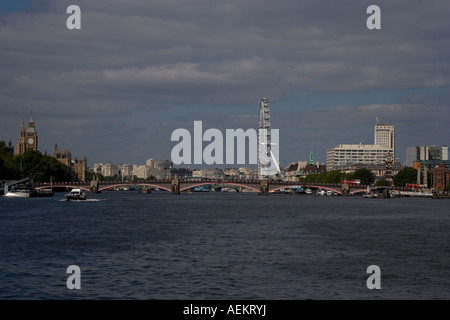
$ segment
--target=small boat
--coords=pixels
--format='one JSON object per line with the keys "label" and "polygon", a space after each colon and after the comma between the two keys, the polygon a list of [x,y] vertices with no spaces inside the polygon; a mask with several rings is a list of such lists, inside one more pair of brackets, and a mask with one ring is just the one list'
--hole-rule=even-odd
{"label": "small boat", "polygon": [[41,190],[37,190],[35,194],[32,196],[39,197],[52,197],[54,194],[52,190],[53,189],[39,189]]}
{"label": "small boat", "polygon": [[150,188],[143,187],[143,188],[139,190],[139,193],[144,194],[150,194],[151,192]]}
{"label": "small boat", "polygon": [[81,189],[73,189],[67,194],[66,195],[66,200],[69,201],[87,200],[86,193]]}
{"label": "small boat", "polygon": [[379,196],[375,193],[364,193],[363,196],[363,198],[376,198]]}

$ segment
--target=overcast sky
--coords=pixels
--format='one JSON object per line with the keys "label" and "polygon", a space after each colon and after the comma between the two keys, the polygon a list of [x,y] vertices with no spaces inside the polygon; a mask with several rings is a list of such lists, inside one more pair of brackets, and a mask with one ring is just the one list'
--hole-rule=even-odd
{"label": "overcast sky", "polygon": [[[87,157],[89,166],[102,162],[142,164],[149,158],[169,159],[176,142],[171,142],[171,133],[178,128],[185,128],[193,132],[193,120],[203,120],[203,128],[233,129],[257,128],[260,98],[269,99],[273,127],[280,130],[280,164],[308,159],[311,149],[318,161],[325,162],[326,150],[338,144],[372,143],[376,118],[396,126],[396,156],[404,163],[407,145],[450,144],[450,18],[450,1],[390,0],[353,1],[295,0],[57,0],[1,1],[0,10],[0,140],[17,142],[22,117],[27,122],[32,111],[39,137],[39,151],[52,153],[55,143],[61,149],[71,149],[74,156]],[[381,7],[381,30],[368,30],[366,8],[373,3]],[[71,3],[81,7],[81,30],[68,30],[66,9]]]}

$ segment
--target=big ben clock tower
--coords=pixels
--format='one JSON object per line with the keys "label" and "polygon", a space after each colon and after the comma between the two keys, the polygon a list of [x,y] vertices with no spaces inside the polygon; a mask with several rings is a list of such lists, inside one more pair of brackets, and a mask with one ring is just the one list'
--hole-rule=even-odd
{"label": "big ben clock tower", "polygon": [[16,145],[16,155],[19,155],[24,153],[27,149],[37,150],[38,142],[38,136],[35,128],[35,124],[32,116],[32,114],[28,123],[28,127],[25,131],[24,121],[22,119],[22,123],[20,131],[19,138]]}
{"label": "big ben clock tower", "polygon": [[26,132],[26,137],[27,149],[30,149],[37,150],[38,140],[37,131],[36,133],[35,124],[32,116],[32,114],[28,123],[28,128]]}

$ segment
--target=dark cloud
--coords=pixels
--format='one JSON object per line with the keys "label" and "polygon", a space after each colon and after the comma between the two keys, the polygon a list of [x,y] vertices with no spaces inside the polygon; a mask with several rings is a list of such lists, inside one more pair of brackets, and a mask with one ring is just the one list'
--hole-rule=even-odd
{"label": "dark cloud", "polygon": [[[0,139],[15,141],[21,120],[33,110],[39,130],[44,133],[40,142],[43,150],[50,149],[56,140],[88,157],[90,163],[106,161],[143,163],[148,157],[167,158],[171,151],[170,132],[182,125],[192,126],[193,120],[201,120],[219,126],[242,127],[256,121],[260,97],[267,96],[273,106],[274,127],[278,127],[289,159],[305,158],[313,146],[318,155],[333,144],[351,142],[338,139],[371,137],[373,118],[381,115],[397,126],[399,141],[425,141],[412,126],[417,124],[434,123],[429,139],[450,135],[445,125],[449,100],[438,99],[431,94],[409,94],[400,101],[386,101],[385,92],[418,89],[448,91],[450,68],[448,53],[450,49],[450,23],[447,15],[450,10],[449,1],[376,1],[382,11],[382,30],[366,29],[366,8],[373,3],[368,1],[293,1],[241,0],[218,1],[198,0],[183,1],[175,0],[144,1],[140,0],[76,1],[82,11],[82,29],[71,31],[66,28],[66,7],[74,3],[67,1],[46,0],[33,2],[24,11],[0,16],[0,106],[2,114]],[[344,105],[336,103],[323,108],[295,98],[299,92],[308,92],[320,98],[330,93],[346,96],[373,93],[370,100]]]}

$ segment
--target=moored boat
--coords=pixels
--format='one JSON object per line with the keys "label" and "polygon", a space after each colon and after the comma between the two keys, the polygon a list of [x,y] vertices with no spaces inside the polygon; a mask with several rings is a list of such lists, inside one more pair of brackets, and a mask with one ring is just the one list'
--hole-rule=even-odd
{"label": "moored boat", "polygon": [[27,188],[13,188],[13,189],[9,191],[4,195],[5,197],[18,198],[27,198],[32,196],[34,194]]}
{"label": "moored boat", "polygon": [[42,190],[36,189],[33,183],[30,179],[26,178],[21,180],[16,181],[12,181],[8,183],[4,186],[4,197],[17,198],[43,197],[50,197],[54,195],[51,189],[44,189]]}

